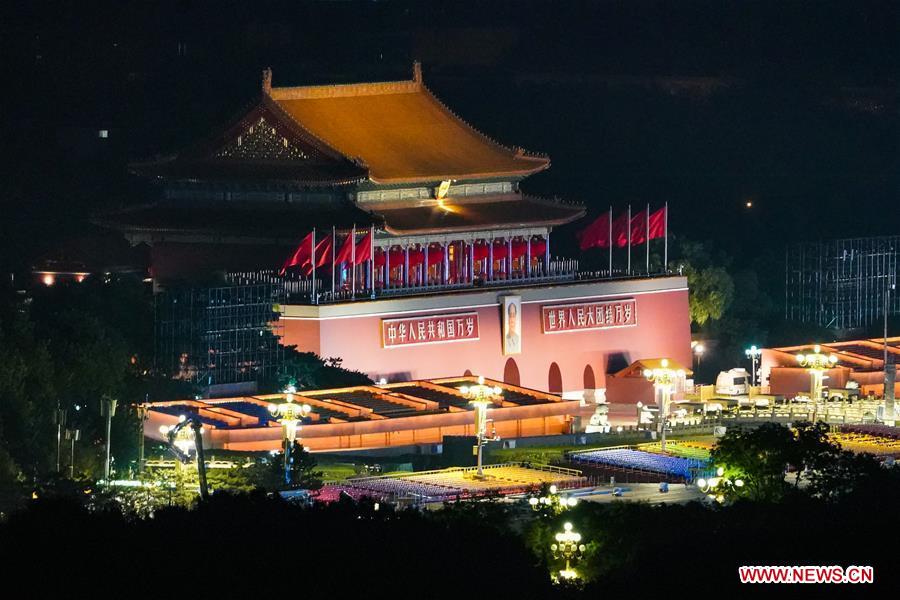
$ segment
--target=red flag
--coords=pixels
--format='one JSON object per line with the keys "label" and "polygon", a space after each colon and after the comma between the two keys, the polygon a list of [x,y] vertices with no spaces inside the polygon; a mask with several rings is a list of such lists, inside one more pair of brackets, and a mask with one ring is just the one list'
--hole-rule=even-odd
{"label": "red flag", "polygon": [[[315,252],[315,268],[323,267],[331,261],[332,240],[331,236],[327,236],[316,243]],[[302,271],[304,275],[308,275],[312,273],[312,264],[308,261],[304,266]]]}
{"label": "red flag", "polygon": [[649,238],[652,239],[665,238],[666,218],[666,206],[650,214],[649,221]]}
{"label": "red flag", "polygon": [[340,265],[341,263],[351,261],[353,248],[353,235],[348,235],[335,256],[335,265]]}
{"label": "red flag", "polygon": [[355,255],[356,265],[361,264],[371,259],[372,257],[372,231],[371,228],[357,245],[356,248]]}
{"label": "red flag", "polygon": [[428,262],[429,266],[437,264],[442,263],[444,258],[444,251],[442,247],[439,246],[435,247],[429,247],[428,252]]}
{"label": "red flag", "polygon": [[613,221],[612,226],[612,239],[617,247],[626,247],[628,244],[628,212],[622,214]]}
{"label": "red flag", "polygon": [[647,210],[645,209],[632,216],[631,223],[631,242],[632,246],[643,244],[646,240]]}
{"label": "red flag", "polygon": [[424,252],[422,249],[418,249],[414,248],[409,250],[409,265],[411,268],[419,265],[424,263]]}
{"label": "red flag", "polygon": [[608,211],[601,215],[586,227],[575,234],[579,244],[581,251],[595,247],[606,248],[609,246],[609,228],[611,213]]}
{"label": "red flag", "polygon": [[284,274],[287,269],[296,266],[305,267],[310,261],[312,254],[312,232],[310,232],[300,243],[295,251],[287,260],[281,269],[280,274]]}
{"label": "red flag", "polygon": [[495,260],[506,259],[508,251],[507,242],[499,240],[495,240],[493,248],[493,259]]}
{"label": "red flag", "polygon": [[511,245],[512,247],[512,258],[515,259],[525,255],[527,252],[527,242],[523,240],[513,240]]}

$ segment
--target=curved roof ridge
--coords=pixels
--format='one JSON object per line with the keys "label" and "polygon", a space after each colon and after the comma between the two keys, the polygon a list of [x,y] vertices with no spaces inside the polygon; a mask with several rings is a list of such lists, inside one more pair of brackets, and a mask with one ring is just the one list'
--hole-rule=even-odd
{"label": "curved roof ridge", "polygon": [[337,97],[346,97],[400,93],[415,93],[422,85],[414,80],[399,80],[401,81],[369,82],[334,84],[272,88],[269,94],[275,101],[282,100],[315,99]]}

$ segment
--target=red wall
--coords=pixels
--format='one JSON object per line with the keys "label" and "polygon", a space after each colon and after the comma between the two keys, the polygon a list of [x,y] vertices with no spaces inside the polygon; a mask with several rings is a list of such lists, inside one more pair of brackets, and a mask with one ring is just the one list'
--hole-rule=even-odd
{"label": "red wall", "polygon": [[[631,327],[552,334],[543,334],[541,330],[541,307],[573,301],[565,300],[522,304],[522,353],[511,357],[516,361],[521,378],[520,386],[548,391],[551,362],[559,366],[564,391],[584,389],[584,372],[587,364],[593,368],[597,388],[605,387],[610,357],[621,354],[613,367],[622,368],[637,359],[669,357],[683,364],[691,363],[688,291],[682,290],[623,296],[636,298],[638,325]],[[435,314],[477,311],[480,317],[480,340],[384,349],[381,340],[381,319],[407,315],[383,315],[319,320],[282,319],[283,344],[297,345],[299,350],[317,351],[322,357],[342,357],[344,367],[363,371],[375,379],[385,377],[390,381],[462,375],[467,371],[502,381],[507,357],[502,355],[500,306],[435,311]]]}

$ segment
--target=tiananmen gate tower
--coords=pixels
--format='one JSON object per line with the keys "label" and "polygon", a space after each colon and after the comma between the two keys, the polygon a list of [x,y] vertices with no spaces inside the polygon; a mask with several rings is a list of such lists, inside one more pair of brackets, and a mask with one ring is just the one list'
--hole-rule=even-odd
{"label": "tiananmen gate tower", "polygon": [[[249,109],[210,136],[173,155],[132,164],[133,173],[158,185],[156,201],[105,215],[99,222],[122,232],[131,243],[150,245],[153,282],[159,292],[215,276],[219,289],[262,289],[259,293],[191,295],[192,319],[203,312],[202,342],[181,345],[174,333],[163,358],[208,386],[248,381],[268,367],[260,343],[239,330],[252,304],[274,313],[265,320],[282,344],[342,360],[342,366],[391,382],[477,374],[515,385],[558,394],[608,387],[608,376],[639,359],[667,357],[689,365],[691,356],[686,278],[666,272],[581,272],[576,259],[554,257],[551,236],[553,229],[583,218],[585,206],[526,195],[519,184],[550,166],[549,157],[496,143],[455,114],[427,88],[417,62],[408,81],[275,88],[271,70],[264,71],[260,93]],[[229,306],[235,326],[219,323],[210,315]]]}

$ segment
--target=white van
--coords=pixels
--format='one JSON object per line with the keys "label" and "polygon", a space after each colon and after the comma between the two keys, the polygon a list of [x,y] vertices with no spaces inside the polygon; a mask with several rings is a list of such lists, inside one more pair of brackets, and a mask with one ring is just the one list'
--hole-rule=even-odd
{"label": "white van", "polygon": [[722,395],[732,396],[749,394],[750,388],[750,375],[744,368],[737,368],[727,371],[720,372],[716,380],[716,393]]}

